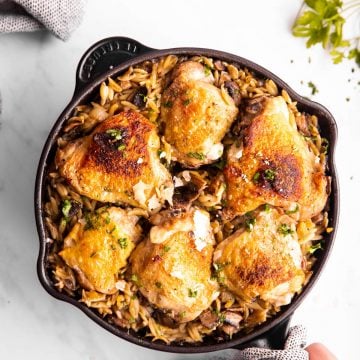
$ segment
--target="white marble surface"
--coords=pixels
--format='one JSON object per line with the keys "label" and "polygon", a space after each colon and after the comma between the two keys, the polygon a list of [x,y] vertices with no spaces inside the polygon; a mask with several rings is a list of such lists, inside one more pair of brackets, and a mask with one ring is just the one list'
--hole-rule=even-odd
{"label": "white marble surface", "polygon": [[301,323],[308,327],[309,341],[323,341],[342,359],[359,359],[360,283],[359,255],[360,249],[359,207],[360,195],[359,135],[360,131],[360,74],[353,64],[347,62],[335,66],[320,48],[306,49],[302,41],[291,36],[289,29],[300,5],[300,1],[228,1],[200,0],[178,4],[163,0],[141,1],[93,0],[88,3],[84,20],[68,42],[64,43],[46,33],[0,35],[0,88],[2,99],[2,110],[0,120],[0,359],[144,359],[189,359],[228,358],[230,354],[226,352],[209,355],[187,356],[156,352],[130,344],[105,331],[72,306],[51,298],[42,288],[37,278],[35,265],[38,251],[38,242],[33,213],[33,192],[37,163],[48,132],[72,95],[77,62],[86,48],[99,39],[114,35],[128,36],[154,48],[186,46],[209,47],[234,53],[250,59],[270,69],[303,95],[310,96],[307,81],[314,81],[320,92],[312,98],[329,108],[337,120],[339,135],[336,157],[341,189],[341,211],[340,222],[334,249],[320,280],[293,317],[293,324]]}

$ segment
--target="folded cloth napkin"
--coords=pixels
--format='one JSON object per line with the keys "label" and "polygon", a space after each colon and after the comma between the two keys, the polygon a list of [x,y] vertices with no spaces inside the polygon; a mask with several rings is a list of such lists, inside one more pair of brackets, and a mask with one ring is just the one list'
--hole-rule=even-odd
{"label": "folded cloth napkin", "polygon": [[303,349],[306,343],[306,329],[302,326],[298,325],[291,328],[283,350],[273,350],[257,348],[248,348],[240,351],[234,356],[233,360],[308,360],[309,358],[308,352]]}
{"label": "folded cloth napkin", "polygon": [[72,32],[78,27],[82,19],[86,0],[0,0],[0,32],[6,33],[13,32],[19,32],[34,31],[43,29],[47,29],[60,39],[67,40]]}

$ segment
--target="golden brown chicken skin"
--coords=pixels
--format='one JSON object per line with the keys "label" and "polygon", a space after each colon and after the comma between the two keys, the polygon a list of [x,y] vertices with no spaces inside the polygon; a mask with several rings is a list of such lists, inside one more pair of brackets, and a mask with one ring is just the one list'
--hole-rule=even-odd
{"label": "golden brown chicken skin", "polygon": [[64,249],[59,253],[69,267],[74,269],[83,287],[89,290],[95,290],[104,293],[111,293],[116,291],[116,281],[119,270],[127,265],[127,259],[139,240],[141,235],[141,228],[137,225],[138,217],[130,214],[125,210],[115,207],[102,208],[93,213],[89,214],[81,221],[76,224],[64,240]]}
{"label": "golden brown chicken skin", "polygon": [[109,118],[104,121],[89,135],[71,142],[64,147],[58,150],[56,157],[56,163],[62,176],[81,194],[102,202],[122,203],[145,208],[152,210],[161,206],[165,199],[171,202],[173,186],[170,174],[160,162],[158,155],[160,144],[155,125],[139,113],[132,111],[126,111]]}
{"label": "golden brown chicken skin", "polygon": [[161,116],[165,129],[165,139],[172,147],[172,157],[187,167],[195,167],[213,162],[220,158],[223,152],[222,138],[229,129],[237,114],[238,110],[233,100],[229,95],[213,85],[214,79],[210,71],[201,64],[193,61],[187,61],[179,65],[174,72],[172,84],[164,91],[161,110]]}
{"label": "golden brown chicken skin", "polygon": [[309,148],[304,138],[297,130],[295,122],[291,119],[286,103],[282,97],[266,97],[252,100],[246,109],[242,121],[241,145],[234,144],[228,153],[227,160],[227,165],[224,171],[227,184],[227,205],[235,214],[244,214],[265,203],[291,210],[298,209],[300,219],[308,219],[320,213],[324,208],[327,198],[327,181],[324,166]]}
{"label": "golden brown chicken skin", "polygon": [[218,295],[218,285],[211,277],[211,268],[214,242],[214,238],[210,224],[209,214],[203,210],[192,208],[189,212],[176,215],[170,212],[166,212],[157,214],[156,225],[152,227],[148,237],[136,247],[130,258],[131,266],[131,280],[135,279],[141,293],[155,306],[167,312],[169,317],[179,322],[185,322],[193,320],[204,310],[208,308],[212,302]]}
{"label": "golden brown chicken skin", "polygon": [[275,208],[261,212],[253,222],[250,229],[240,229],[219,244],[214,253],[214,263],[217,270],[219,280],[235,294],[241,298],[250,301],[257,296],[277,306],[288,304],[295,292],[300,290],[305,278],[305,274],[302,268],[302,254],[298,240],[294,219],[280,213]]}

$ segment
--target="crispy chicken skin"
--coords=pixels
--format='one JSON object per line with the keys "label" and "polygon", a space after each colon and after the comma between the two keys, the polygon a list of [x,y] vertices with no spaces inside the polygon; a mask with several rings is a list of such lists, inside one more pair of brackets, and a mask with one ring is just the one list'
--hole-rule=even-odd
{"label": "crispy chicken skin", "polygon": [[219,272],[219,277],[232,292],[242,298],[249,300],[257,296],[277,306],[288,304],[295,292],[300,290],[305,278],[304,272],[302,268],[302,255],[295,227],[295,220],[286,215],[280,214],[275,208],[259,213],[251,231],[241,228],[219,244],[214,253],[214,262]]}
{"label": "crispy chicken skin", "polygon": [[208,308],[212,302],[218,295],[218,285],[211,277],[211,266],[215,240],[211,228],[209,214],[203,210],[193,208],[185,213],[162,212],[156,215],[155,224],[151,229],[148,237],[137,246],[130,258],[132,279],[136,279],[141,293],[155,306],[166,311],[170,317],[179,322],[185,322],[193,320],[204,310]]}
{"label": "crispy chicken skin", "polygon": [[187,167],[195,167],[213,162],[220,158],[223,152],[222,138],[229,129],[237,114],[238,110],[232,98],[226,95],[222,96],[222,91],[213,85],[214,79],[210,71],[201,64],[193,61],[182,62],[174,71],[172,84],[164,92],[162,102],[161,115],[165,130],[165,139],[172,147],[172,157]]}
{"label": "crispy chicken skin", "polygon": [[139,240],[141,235],[141,229],[137,224],[138,216],[133,215],[129,215],[127,211],[116,207],[100,208],[95,212],[87,215],[86,220],[78,222],[69,233],[64,241],[64,249],[59,253],[68,266],[74,269],[78,276],[79,280],[83,287],[89,290],[95,290],[104,293],[111,293],[116,290],[115,285],[119,270],[127,265],[127,259]]}
{"label": "crispy chicken skin", "polygon": [[316,156],[310,151],[306,142],[302,135],[298,133],[295,121],[291,118],[286,103],[281,96],[273,98],[265,97],[252,100],[245,110],[241,121],[243,128],[240,148],[235,143],[227,154],[227,165],[224,170],[227,186],[227,204],[232,211],[237,214],[244,214],[266,203],[290,210],[299,209],[299,218],[303,220],[310,218],[320,213],[324,208],[327,198],[327,180],[324,167]]}
{"label": "crispy chicken skin", "polygon": [[122,203],[137,206],[151,210],[161,205],[165,199],[171,201],[173,186],[170,174],[161,163],[157,154],[160,144],[155,125],[139,113],[127,110],[105,120],[89,135],[71,142],[64,147],[58,150],[56,157],[56,163],[62,176],[81,194],[102,202]]}

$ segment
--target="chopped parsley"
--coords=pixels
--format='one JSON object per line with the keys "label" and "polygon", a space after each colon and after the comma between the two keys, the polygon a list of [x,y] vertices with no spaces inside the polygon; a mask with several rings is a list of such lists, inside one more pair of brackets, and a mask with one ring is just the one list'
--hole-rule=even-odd
{"label": "chopped parsley", "polygon": [[116,148],[120,151],[123,151],[126,147],[126,145],[122,143],[123,144],[121,144]]}
{"label": "chopped parsley", "polygon": [[225,322],[226,318],[225,314],[224,313],[220,313],[219,315],[218,313],[218,320],[220,324],[223,324]]}
{"label": "chopped parsley", "polygon": [[325,138],[322,138],[321,141],[321,152],[325,154],[327,154],[329,145],[329,141]]}
{"label": "chopped parsley", "polygon": [[204,70],[205,76],[210,76],[211,74],[211,70],[212,70],[210,66],[206,64],[204,64]]}
{"label": "chopped parsley", "polygon": [[189,287],[188,292],[188,296],[192,298],[194,298],[198,295],[198,291],[196,290],[190,289]]}
{"label": "chopped parsley", "polygon": [[183,319],[186,315],[186,313],[187,312],[183,311],[179,314],[181,319]]}
{"label": "chopped parsley", "polygon": [[265,179],[270,181],[274,181],[275,179],[276,172],[274,170],[270,169],[266,169],[264,172],[264,177]]}
{"label": "chopped parsley", "polygon": [[136,274],[132,274],[130,278],[130,279],[133,283],[139,287],[143,286],[142,285],[140,281],[140,280]]}
{"label": "chopped parsley", "polygon": [[289,225],[284,223],[285,224],[281,224],[278,228],[278,232],[281,234],[285,236],[293,234],[294,232],[290,227]]}
{"label": "chopped parsley", "polygon": [[308,84],[308,86],[311,90],[311,95],[314,95],[319,92],[315,84],[311,81],[309,81]]}
{"label": "chopped parsley", "polygon": [[119,238],[118,241],[118,243],[121,249],[126,249],[128,245],[128,242],[126,237],[122,237],[124,238]]}
{"label": "chopped parsley", "polygon": [[116,140],[121,140],[123,136],[122,131],[119,129],[109,129],[105,132],[109,135]]}
{"label": "chopped parsley", "polygon": [[192,99],[191,98],[187,98],[189,99],[185,99],[183,102],[183,105],[186,106],[188,106],[192,101]]}
{"label": "chopped parsley", "polygon": [[158,281],[156,281],[155,284],[156,287],[160,289],[162,288],[162,283]]}
{"label": "chopped parsley", "polygon": [[165,247],[164,245],[164,252],[168,252],[170,250],[170,246],[166,245]]}
{"label": "chopped parsley", "polygon": [[265,184],[266,182],[273,183],[276,177],[276,171],[275,169],[267,168],[268,169],[258,171],[254,174],[252,180],[255,184],[261,183]]}
{"label": "chopped parsley", "polygon": [[253,177],[252,179],[254,183],[257,183],[259,181],[260,177],[260,172],[256,172]]}
{"label": "chopped parsley", "polygon": [[69,214],[72,206],[71,201],[67,199],[65,199],[62,204],[62,214],[64,215],[65,219],[68,219],[69,218]]}
{"label": "chopped parsley", "polygon": [[171,108],[173,105],[174,104],[170,101],[165,101],[167,102],[163,103],[163,106],[166,108]]}
{"label": "chopped parsley", "polygon": [[309,252],[311,254],[312,254],[316,251],[320,249],[324,249],[322,248],[322,244],[323,243],[319,242],[315,244],[310,247]]}
{"label": "chopped parsley", "polygon": [[204,160],[206,158],[204,154],[199,152],[190,152],[186,154],[189,155],[187,156],[194,158],[198,160]]}
{"label": "chopped parsley", "polygon": [[213,266],[214,270],[212,275],[211,277],[212,279],[216,279],[219,283],[223,283],[225,278],[219,274],[224,270],[226,266],[230,264],[230,262],[228,261],[224,263],[214,263]]}
{"label": "chopped parsley", "polygon": [[266,203],[265,205],[264,203],[264,211],[268,213],[271,209],[270,205]]}
{"label": "chopped parsley", "polygon": [[291,210],[286,210],[285,212],[287,215],[297,213],[299,211],[299,207],[297,203],[295,207],[295,208]]}

